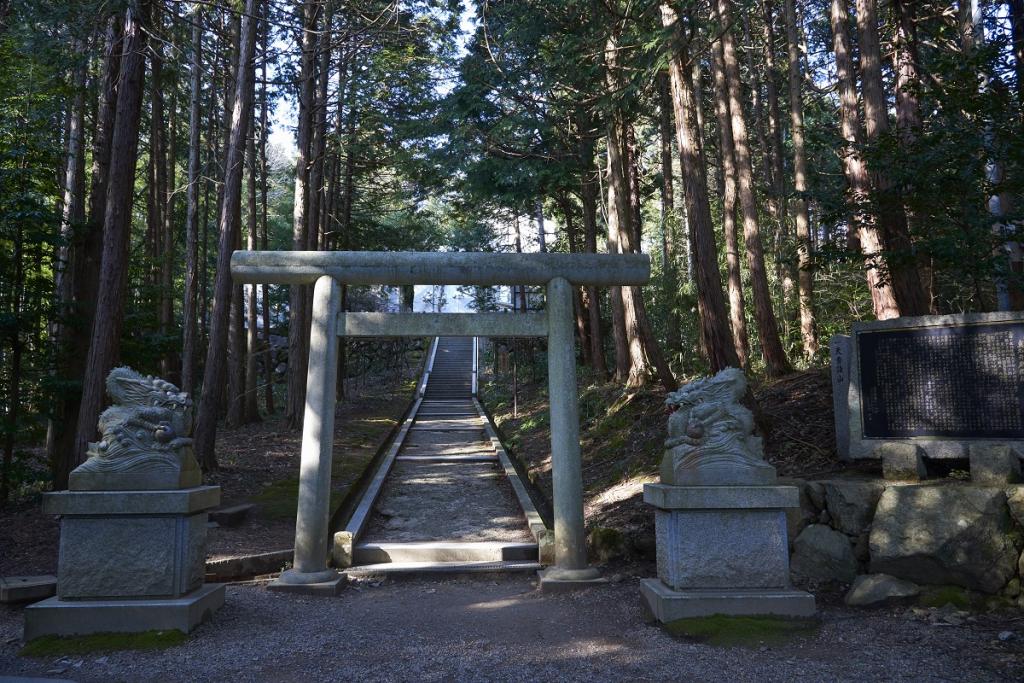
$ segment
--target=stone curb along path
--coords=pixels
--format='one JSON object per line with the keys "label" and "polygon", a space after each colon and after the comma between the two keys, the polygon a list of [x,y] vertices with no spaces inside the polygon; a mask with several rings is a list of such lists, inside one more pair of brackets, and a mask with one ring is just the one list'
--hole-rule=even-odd
{"label": "stone curb along path", "polygon": [[538,571],[551,536],[475,395],[476,342],[473,338],[440,337],[435,340],[420,388],[420,395],[343,530],[334,534],[332,560],[349,575]]}

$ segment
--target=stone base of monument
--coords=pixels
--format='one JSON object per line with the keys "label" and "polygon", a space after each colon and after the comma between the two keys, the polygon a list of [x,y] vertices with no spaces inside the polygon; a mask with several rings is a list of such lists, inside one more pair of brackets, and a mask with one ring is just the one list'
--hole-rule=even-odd
{"label": "stone base of monument", "polygon": [[813,615],[815,608],[813,595],[790,588],[785,509],[799,506],[799,490],[790,486],[680,486],[649,484],[644,486],[644,501],[656,508],[656,537],[658,578],[642,581],[643,602],[653,617],[663,622],[681,618],[714,615],[750,615],[761,614],[799,617]]}
{"label": "stone base of monument", "polygon": [[770,590],[766,589],[700,589],[677,591],[670,589],[658,579],[642,579],[641,584],[641,595],[643,607],[652,620],[667,623],[681,619],[719,615],[742,616],[766,615],[790,617],[809,617],[815,614],[815,600],[811,594],[793,589]]}
{"label": "stone base of monument", "polygon": [[24,637],[26,642],[45,635],[70,636],[112,632],[125,633],[139,633],[154,630],[177,630],[187,633],[211,616],[225,602],[225,584],[207,584],[179,598],[103,600],[64,600],[54,597],[26,607]]}
{"label": "stone base of monument", "polygon": [[187,632],[224,603],[224,586],[204,586],[207,511],[219,503],[220,487],[200,486],[187,489],[152,491],[69,491],[44,495],[43,512],[62,516],[56,597],[25,609],[25,639],[51,634],[56,635],[85,634],[109,631],[130,632],[174,628]]}
{"label": "stone base of monument", "polygon": [[539,580],[539,587],[542,593],[553,593],[568,592],[590,587],[607,584],[607,579],[601,576],[596,568],[587,568],[576,570],[561,569],[557,567],[549,567],[537,572]]}

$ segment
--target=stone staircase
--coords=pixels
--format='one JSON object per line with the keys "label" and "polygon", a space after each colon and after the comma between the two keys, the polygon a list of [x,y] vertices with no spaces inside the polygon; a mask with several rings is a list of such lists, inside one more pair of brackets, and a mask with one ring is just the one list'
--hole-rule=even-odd
{"label": "stone staircase", "polygon": [[473,346],[472,338],[438,338],[424,393],[409,427],[405,429],[364,531],[356,536],[348,575],[366,575],[382,573],[440,573],[534,571],[540,568],[537,539],[539,518],[501,447],[472,392]]}

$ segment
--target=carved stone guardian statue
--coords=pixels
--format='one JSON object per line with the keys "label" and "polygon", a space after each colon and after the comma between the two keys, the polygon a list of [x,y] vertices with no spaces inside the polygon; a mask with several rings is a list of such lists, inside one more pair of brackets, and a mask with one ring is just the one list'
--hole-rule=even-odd
{"label": "carved stone guardian statue", "polygon": [[676,409],[668,419],[668,438],[665,443],[666,451],[661,468],[662,484],[682,486],[714,485],[773,484],[776,480],[775,470],[763,460],[762,438],[753,435],[754,421],[751,411],[740,403],[747,390],[746,378],[738,368],[728,368],[713,376],[692,382],[667,397],[666,404]]}
{"label": "carved stone guardian statue", "polygon": [[100,441],[91,443],[87,452],[89,459],[70,474],[69,485],[70,490],[160,490],[190,488],[201,484],[201,472],[192,451],[192,400],[174,385],[161,379],[142,375],[126,366],[111,370],[106,382],[107,390],[114,404],[102,413],[99,419]]}

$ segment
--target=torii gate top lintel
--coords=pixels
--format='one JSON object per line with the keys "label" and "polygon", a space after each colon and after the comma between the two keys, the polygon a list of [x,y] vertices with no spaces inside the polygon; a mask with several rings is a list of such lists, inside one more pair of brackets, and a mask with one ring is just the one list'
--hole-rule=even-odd
{"label": "torii gate top lintel", "polygon": [[365,285],[545,285],[559,276],[573,284],[589,286],[642,285],[650,281],[650,258],[644,254],[599,254],[460,252],[252,251],[234,251],[231,261],[231,272],[236,284],[262,283],[293,284],[311,284],[325,274],[344,284]]}

